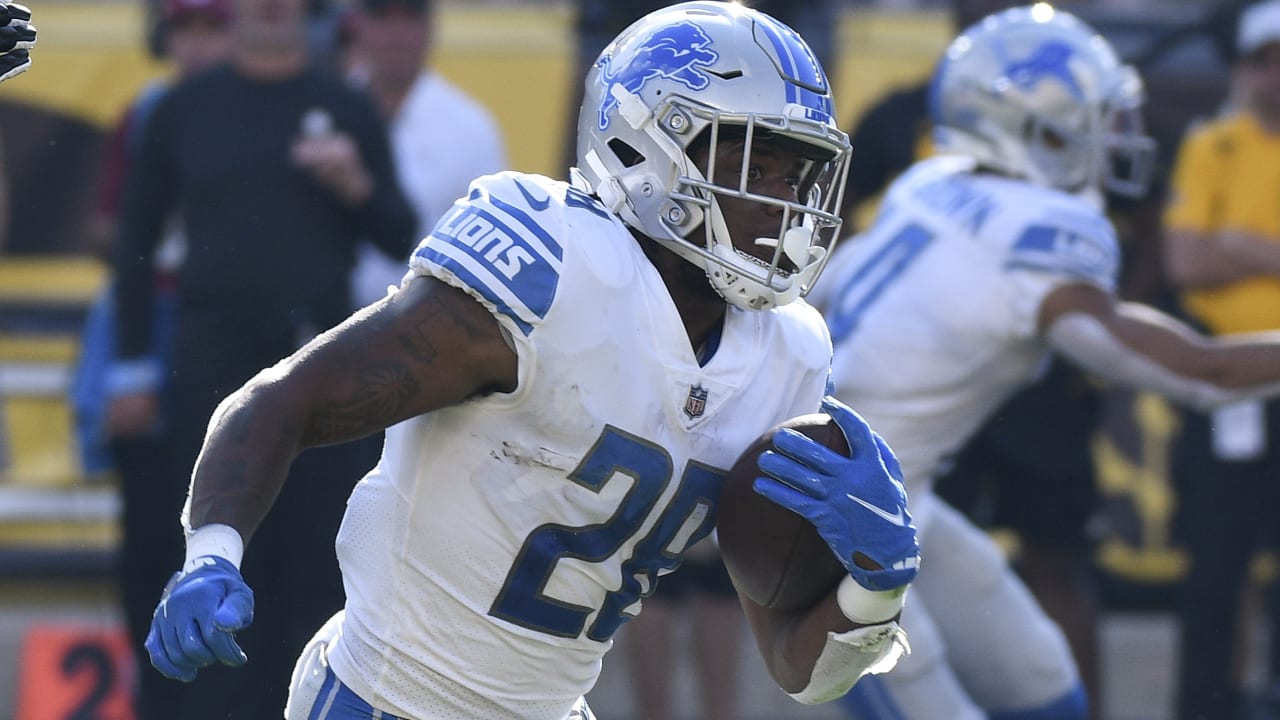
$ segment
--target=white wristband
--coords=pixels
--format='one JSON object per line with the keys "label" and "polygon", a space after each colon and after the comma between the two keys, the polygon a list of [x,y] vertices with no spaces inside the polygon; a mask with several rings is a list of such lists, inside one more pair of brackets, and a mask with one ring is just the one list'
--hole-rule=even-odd
{"label": "white wristband", "polygon": [[213,523],[199,527],[188,533],[186,540],[186,556],[183,571],[190,572],[203,564],[197,560],[202,557],[215,556],[226,559],[239,569],[243,557],[244,547],[243,539],[236,529],[226,524]]}
{"label": "white wristband", "polygon": [[844,615],[853,622],[864,625],[880,624],[892,619],[900,613],[904,605],[907,586],[887,591],[874,591],[866,589],[857,583],[851,575],[846,575],[837,588],[837,602]]}

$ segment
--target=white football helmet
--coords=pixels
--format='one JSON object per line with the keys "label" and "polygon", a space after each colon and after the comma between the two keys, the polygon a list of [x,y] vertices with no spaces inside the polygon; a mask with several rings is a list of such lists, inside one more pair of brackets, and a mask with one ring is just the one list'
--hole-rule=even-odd
{"label": "white football helmet", "polygon": [[973,156],[981,164],[999,172],[1072,193],[1090,193],[1103,189],[1130,196],[1142,196],[1150,179],[1155,143],[1143,133],[1141,107],[1145,97],[1141,78],[1132,67],[1121,63],[1108,41],[1076,17],[1044,3],[997,12],[976,23],[951,42],[934,75],[929,98],[937,150]]}
{"label": "white football helmet", "polygon": [[[656,11],[635,22],[604,49],[588,75],[578,126],[576,183],[584,184],[628,225],[705,270],[713,286],[730,304],[747,309],[764,309],[785,304],[807,293],[824,266],[840,222],[838,212],[850,155],[849,140],[835,121],[830,84],[815,55],[795,31],[767,15],[733,2],[686,2]],[[746,188],[752,143],[764,138],[789,144],[807,158],[799,203],[748,192]],[[732,196],[784,208],[776,237],[756,238],[756,244],[774,249],[770,264],[735,250],[716,197]],[[687,151],[697,138],[709,142],[712,158],[719,140],[730,137],[746,140],[742,167],[719,173],[735,178],[731,184],[718,183],[714,163],[705,177]]]}

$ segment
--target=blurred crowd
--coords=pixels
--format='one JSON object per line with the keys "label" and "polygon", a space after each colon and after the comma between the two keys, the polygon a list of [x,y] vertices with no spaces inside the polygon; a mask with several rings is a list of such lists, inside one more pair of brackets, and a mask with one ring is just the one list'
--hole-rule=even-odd
{"label": "blurred crowd", "polygon": [[[152,50],[171,64],[173,75],[144,87],[106,138],[84,250],[111,266],[111,281],[88,313],[72,395],[86,470],[115,472],[124,502],[119,578],[130,641],[140,650],[160,589],[184,555],[179,516],[207,419],[224,396],[258,371],[399,283],[408,254],[475,177],[508,168],[506,142],[492,112],[432,68],[438,2],[426,0],[154,0]],[[1035,596],[1064,630],[1091,696],[1100,697],[1099,614],[1106,609],[1153,609],[1177,615],[1182,641],[1178,704],[1181,720],[1280,717],[1280,674],[1267,667],[1260,682],[1247,671],[1250,629],[1271,626],[1280,604],[1270,557],[1280,539],[1280,404],[1251,402],[1206,414],[1172,407],[1154,395],[1102,387],[1078,371],[1054,364],[1038,382],[1003,408],[956,460],[939,493],[1000,539]],[[1157,141],[1156,182],[1142,199],[1106,198],[1125,252],[1120,296],[1161,308],[1211,335],[1280,330],[1280,6],[1267,2],[1247,28],[1239,20],[1251,3],[1220,2],[1175,23],[1153,12],[1149,23],[1135,26],[1120,6],[1150,8],[1177,2],[1063,3],[1108,36],[1147,78],[1146,125]],[[277,718],[295,657],[316,626],[342,605],[332,541],[350,486],[378,456],[380,437],[366,441],[308,452],[293,469],[309,481],[291,484],[255,540],[257,553],[243,570],[258,594],[260,637],[246,630],[244,644],[257,663],[254,674],[209,671],[187,686],[143,669],[135,701],[140,718]],[[662,584],[641,618],[631,624],[636,704],[648,720],[691,716],[671,704],[670,657],[682,641],[697,656],[703,718],[738,717],[733,670],[744,631],[732,586],[710,547]],[[866,228],[889,181],[932,150],[924,84],[897,89],[845,123],[855,149],[844,211],[847,236]],[[798,29],[831,68],[839,53],[836,14],[855,6],[949,10],[956,32],[1007,3],[970,0],[752,2]],[[584,71],[606,41],[636,17],[667,2],[577,2],[577,67]],[[671,634],[677,612],[697,617],[692,637]],[[0,251],[6,231],[6,173],[0,173]],[[573,156],[574,127],[557,140],[566,159]],[[1280,658],[1280,639],[1270,639],[1269,656]],[[18,82],[39,82],[39,65]]]}

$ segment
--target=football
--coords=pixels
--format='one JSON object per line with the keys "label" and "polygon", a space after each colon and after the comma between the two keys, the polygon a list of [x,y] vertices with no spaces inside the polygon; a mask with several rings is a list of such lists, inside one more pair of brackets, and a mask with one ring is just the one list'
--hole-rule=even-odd
{"label": "football", "polygon": [[759,605],[782,611],[806,609],[831,592],[848,572],[808,520],[756,493],[752,484],[760,474],[756,461],[761,452],[772,447],[772,436],[778,427],[788,427],[846,456],[851,452],[843,433],[827,414],[816,413],[791,419],[765,433],[741,454],[724,481],[717,509],[717,532],[722,558],[738,592]]}

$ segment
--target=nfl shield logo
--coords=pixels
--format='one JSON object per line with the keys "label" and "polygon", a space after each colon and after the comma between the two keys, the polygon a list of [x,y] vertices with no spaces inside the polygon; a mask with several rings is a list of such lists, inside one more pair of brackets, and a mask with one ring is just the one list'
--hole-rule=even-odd
{"label": "nfl shield logo", "polygon": [[703,415],[706,408],[706,403],[708,396],[708,390],[699,385],[691,386],[684,408],[684,412],[693,420]]}

